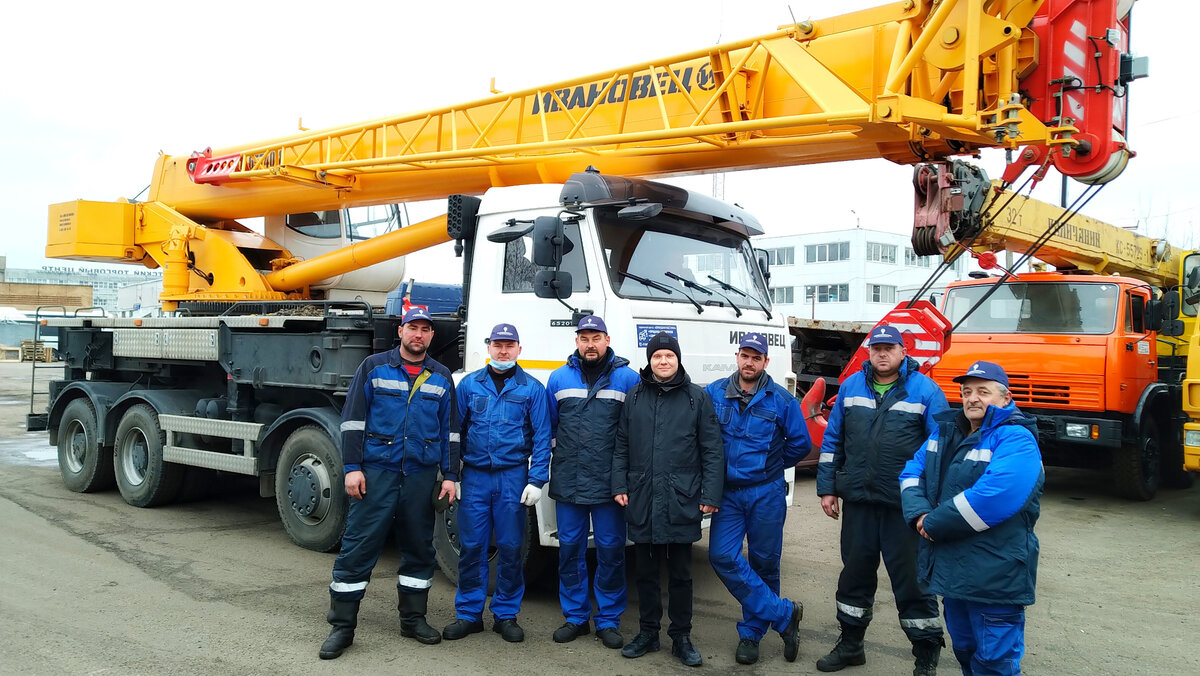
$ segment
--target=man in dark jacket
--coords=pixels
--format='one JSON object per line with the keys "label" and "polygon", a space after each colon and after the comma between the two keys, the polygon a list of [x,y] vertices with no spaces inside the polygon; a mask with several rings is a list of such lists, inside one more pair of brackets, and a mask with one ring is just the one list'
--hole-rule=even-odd
{"label": "man in dark jacket", "polygon": [[624,646],[618,623],[626,608],[625,557],[626,530],[624,510],[611,499],[612,458],[622,406],[628,392],[640,379],[627,360],[614,354],[603,318],[590,314],[578,322],[575,342],[577,348],[564,365],[551,373],[546,389],[553,432],[549,496],[554,499],[559,542],[559,570],[560,602],[566,623],[552,634],[555,642],[566,643],[588,632],[591,612],[586,555],[590,522],[595,541],[597,561],[594,588],[596,603],[596,633],[606,647],[616,649]]}
{"label": "man in dark jacket", "polygon": [[947,408],[946,398],[938,386],[919,371],[916,361],[907,357],[901,334],[894,326],[874,327],[868,339],[869,360],[841,385],[825,432],[818,465],[817,491],[826,514],[835,519],[839,516],[838,499],[842,498],[845,515],[840,533],[843,565],[836,594],[837,617],[842,633],[834,649],[816,663],[820,671],[837,671],[847,666],[865,664],[863,638],[872,614],[881,554],[891,580],[901,626],[912,643],[916,676],[934,674],[944,640],[935,596],[922,588],[917,579],[916,561],[919,538],[908,525],[901,514],[898,481],[900,471],[934,429],[933,416]]}
{"label": "man in dark jacket", "polygon": [[954,380],[962,385],[963,410],[939,413],[936,430],[905,468],[900,478],[904,517],[921,536],[919,575],[932,593],[942,594],[946,624],[954,652],[965,674],[1019,674],[1024,648],[1024,607],[1034,602],[1039,545],[1034,531],[1044,479],[1035,421],[1017,409],[1009,392],[1007,375],[998,364],[980,361]]}
{"label": "man in dark jacket", "polygon": [[[780,562],[788,496],[783,472],[810,453],[811,443],[798,399],[765,373],[769,363],[767,340],[763,334],[751,332],[742,337],[736,357],[738,372],[708,385],[705,389],[713,401],[722,431],[725,453],[725,479],[721,509],[713,516],[710,534],[709,559],[720,579],[742,606],[743,620],[737,624],[739,643],[734,656],[739,664],[752,664],[758,661],[759,643],[769,629],[777,629],[784,641],[784,658],[790,662],[797,658],[802,604],[780,597]],[[748,547],[748,559],[742,554],[744,541]]]}
{"label": "man in dark jacket", "polygon": [[493,630],[509,642],[523,642],[524,630],[516,623],[524,593],[523,563],[521,557],[528,508],[537,504],[548,477],[550,454],[550,423],[544,386],[516,363],[521,350],[517,329],[509,323],[494,326],[487,343],[490,364],[462,378],[456,390],[462,445],[462,493],[458,515],[460,544],[459,581],[455,602],[456,620],[442,631],[446,640],[456,640],[483,631],[483,614],[490,574],[487,553],[493,537],[497,551],[497,586],[489,606],[494,618]]}
{"label": "man in dark jacket", "polygon": [[662,562],[666,561],[669,581],[668,633],[673,639],[672,654],[688,666],[699,666],[703,659],[690,640],[692,608],[691,543],[700,539],[702,515],[715,513],[721,501],[724,465],[721,431],[710,399],[703,389],[691,382],[682,366],[679,342],[664,331],[651,338],[646,347],[649,365],[641,371],[641,381],[628,392],[618,428],[612,468],[612,491],[616,502],[625,507],[629,538],[634,544],[641,632],[622,649],[623,656],[633,658],[658,650],[662,606],[659,579]]}
{"label": "man in dark jacket", "polygon": [[414,638],[424,644],[440,643],[442,636],[426,622],[427,600],[435,564],[433,543],[434,513],[430,494],[436,483],[439,467],[444,475],[439,494],[453,503],[459,462],[457,436],[449,434],[454,411],[454,386],[448,369],[425,353],[434,336],[432,320],[426,309],[418,306],[405,313],[399,333],[401,344],[395,350],[368,356],[358,368],[347,392],[341,423],[345,491],[350,496],[349,512],[339,554],[334,563],[330,589],[331,607],[326,619],[334,627],[318,653],[323,660],[337,658],[353,641],[360,602],[390,530],[394,529],[402,558],[397,580],[402,636]]}

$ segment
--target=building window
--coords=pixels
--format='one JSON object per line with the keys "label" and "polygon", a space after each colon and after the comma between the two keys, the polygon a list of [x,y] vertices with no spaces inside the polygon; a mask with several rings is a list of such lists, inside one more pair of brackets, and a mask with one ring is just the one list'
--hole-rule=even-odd
{"label": "building window", "polygon": [[896,262],[896,245],[867,242],[867,260],[872,261],[893,264]]}
{"label": "building window", "polygon": [[770,290],[773,305],[790,304],[794,303],[794,287],[775,287]]}
{"label": "building window", "polygon": [[869,302],[876,303],[895,303],[896,286],[871,284],[867,284],[867,297]]}
{"label": "building window", "polygon": [[849,302],[849,284],[823,284],[821,285],[809,285],[805,287],[805,301],[812,303],[815,293],[816,301],[820,303],[839,302]]}
{"label": "building window", "polygon": [[806,246],[806,262],[810,263],[819,262],[831,262],[849,259],[849,241],[841,242],[826,243]]}
{"label": "building window", "polygon": [[785,247],[783,248],[765,249],[769,256],[769,263],[771,266],[786,265],[794,265],[794,247]]}
{"label": "building window", "polygon": [[909,247],[906,247],[905,252],[905,265],[909,266],[927,268],[931,267],[934,256],[917,256],[913,248]]}

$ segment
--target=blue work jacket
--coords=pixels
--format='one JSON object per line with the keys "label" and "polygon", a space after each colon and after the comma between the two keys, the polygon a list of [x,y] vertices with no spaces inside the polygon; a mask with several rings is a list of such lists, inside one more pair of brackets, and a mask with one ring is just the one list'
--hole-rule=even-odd
{"label": "blue work jacket", "polygon": [[552,455],[549,494],[553,500],[575,504],[606,504],[612,500],[611,485],[612,458],[621,411],[627,392],[640,381],[640,376],[628,366],[628,360],[617,356],[610,349],[608,365],[589,389],[582,369],[578,353],[572,354],[565,365],[551,373],[547,386],[547,398],[552,426]]}
{"label": "blue work jacket", "polygon": [[904,517],[913,527],[920,515],[926,515],[922,525],[932,541],[922,538],[918,558],[918,576],[932,593],[963,600],[995,604],[1031,605],[1034,601],[1039,544],[1033,529],[1039,515],[1044,476],[1034,419],[1025,415],[1011,402],[1003,408],[989,406],[980,429],[972,433],[961,411],[947,411],[936,416],[937,430],[907,464],[900,478]]}
{"label": "blue work jacket", "polygon": [[878,395],[871,386],[873,368],[868,360],[861,371],[852,375],[841,385],[825,431],[818,463],[817,495],[835,495],[852,502],[870,502],[900,507],[897,479],[905,464],[935,429],[934,415],[948,408],[945,395],[932,379],[919,372],[917,362],[909,356],[901,366],[898,379],[884,395]]}
{"label": "blue work jacket", "polygon": [[458,435],[450,433],[455,404],[454,385],[448,369],[427,355],[417,377],[410,380],[402,365],[399,348],[366,357],[358,368],[346,395],[341,424],[343,465],[346,472],[358,471],[367,466],[401,472],[417,472],[438,465],[447,479],[457,480],[459,447]]}
{"label": "blue work jacket", "polygon": [[735,374],[709,384],[705,390],[712,400],[721,429],[725,453],[725,486],[734,488],[760,485],[782,479],[784,469],[792,467],[811,452],[811,443],[799,401],[764,372],[762,376],[765,381],[742,411],[736,391],[738,376]]}
{"label": "blue work jacket", "polygon": [[528,482],[540,488],[548,479],[550,452],[550,423],[544,386],[518,365],[514,374],[504,381],[503,390],[498,392],[486,366],[465,376],[456,387],[457,409],[460,414],[460,431],[462,442],[462,462],[465,467],[489,471],[528,466]]}

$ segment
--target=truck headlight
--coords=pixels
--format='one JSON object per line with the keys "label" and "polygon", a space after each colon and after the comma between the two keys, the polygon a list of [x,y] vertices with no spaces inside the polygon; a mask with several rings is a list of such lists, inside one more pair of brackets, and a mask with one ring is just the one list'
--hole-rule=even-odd
{"label": "truck headlight", "polygon": [[1085,439],[1089,438],[1090,434],[1090,425],[1078,423],[1065,423],[1065,432],[1067,437]]}
{"label": "truck headlight", "polygon": [[1185,430],[1184,444],[1188,446],[1200,446],[1200,430]]}

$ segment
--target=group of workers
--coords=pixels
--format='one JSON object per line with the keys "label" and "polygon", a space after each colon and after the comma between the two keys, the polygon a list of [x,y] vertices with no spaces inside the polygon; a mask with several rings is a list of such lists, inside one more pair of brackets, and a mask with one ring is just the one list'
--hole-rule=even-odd
{"label": "group of workers", "polygon": [[[633,659],[659,650],[663,606],[660,576],[665,564],[671,654],[687,667],[703,664],[692,639],[692,544],[700,539],[703,516],[711,515],[709,562],[742,609],[735,658],[740,665],[758,662],[760,641],[772,630],[781,636],[785,661],[797,660],[803,604],[780,596],[780,568],[787,494],[783,471],[808,455],[812,445],[798,400],[768,375],[767,337],[749,332],[740,339],[734,374],[701,388],[688,377],[677,338],[661,332],[646,344],[647,365],[638,373],[613,351],[603,318],[585,315],[577,325],[574,354],[542,384],[519,367],[520,339],[515,325],[498,324],[487,339],[489,363],[454,385],[447,369],[427,354],[435,331],[429,312],[416,306],[403,316],[398,348],[366,358],[348,390],[341,426],[345,484],[351,507],[330,587],[329,635],[318,652],[322,659],[337,658],[353,641],[359,605],[390,529],[402,554],[397,583],[401,635],[430,645],[483,632],[485,604],[493,617],[492,630],[511,643],[525,640],[517,618],[524,593],[522,554],[527,509],[537,504],[546,488],[555,502],[559,543],[559,597],[565,622],[551,637],[562,644],[593,632],[603,645]],[[943,596],[946,627],[964,674],[1018,674],[1023,650],[1024,606],[1032,603],[1038,550],[1034,530],[1043,475],[1033,421],[1014,407],[1002,367],[982,360],[961,377],[964,407],[951,411],[940,389],[917,369],[895,327],[876,327],[868,339],[869,362],[844,383],[830,415],[819,459],[817,489],[825,514],[841,519],[842,566],[835,602],[842,636],[816,668],[829,672],[865,663],[864,632],[870,621],[881,555],[891,578],[902,627],[913,644],[914,674],[934,674],[944,642],[936,595]],[[454,622],[437,632],[425,619],[434,566],[433,527],[437,506],[456,502],[460,552]],[[640,631],[627,643],[618,626],[626,605],[626,543],[631,541]],[[586,557],[589,535],[595,540],[596,570],[590,585]],[[487,552],[495,542],[494,584]]]}

